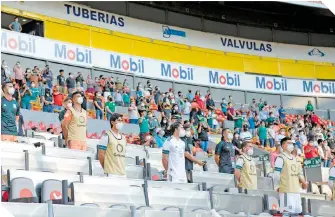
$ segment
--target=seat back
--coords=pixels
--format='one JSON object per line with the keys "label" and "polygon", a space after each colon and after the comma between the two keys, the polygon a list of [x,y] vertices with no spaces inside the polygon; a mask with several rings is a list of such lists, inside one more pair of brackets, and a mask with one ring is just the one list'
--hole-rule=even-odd
{"label": "seat back", "polygon": [[179,190],[175,190],[171,189],[167,190],[165,189],[149,188],[148,191],[149,202],[150,206],[156,209],[163,209],[168,207],[172,207],[183,208],[185,212],[191,212],[210,211],[210,197],[208,191],[201,191]]}
{"label": "seat back", "polygon": [[25,143],[20,143],[10,142],[2,141],[1,144],[0,148],[2,152],[8,152],[21,153],[25,150],[26,150],[30,153],[29,154],[35,155],[38,154],[42,154],[42,147],[36,147],[33,145]]}
{"label": "seat back", "polygon": [[44,203],[50,200],[58,201],[62,199],[62,182],[58,180],[54,180],[51,179],[43,181],[41,191],[41,202]]}
{"label": "seat back", "polygon": [[23,137],[17,137],[18,142],[23,142],[31,145],[38,142],[43,143],[44,143],[46,147],[54,147],[54,142],[49,140],[41,139],[37,138]]}
{"label": "seat back", "polygon": [[161,181],[148,181],[147,184],[148,184],[148,188],[153,188],[165,190],[165,189],[167,190],[171,189],[172,190],[193,191],[199,191],[199,184],[195,183],[176,183]]}
{"label": "seat back", "polygon": [[[128,208],[131,206],[135,206],[137,207],[146,205],[145,202],[144,192],[142,187],[132,186],[121,186],[101,185],[93,184],[77,183],[73,183],[72,187],[72,191],[74,196],[74,204],[79,206],[85,203],[95,203],[102,207],[107,208],[113,206],[124,206]],[[119,180],[122,182],[122,179]]]}
{"label": "seat back", "polygon": [[207,188],[213,188],[213,191],[222,192],[224,192],[226,189],[235,187],[234,176],[233,174],[229,174],[214,172],[197,171],[193,171],[192,174],[193,178],[193,182],[198,183],[206,182],[207,184]]}
{"label": "seat back", "polygon": [[269,190],[247,190],[247,194],[249,195],[256,196],[260,196],[264,198],[265,195],[269,196],[268,197],[268,202],[267,200],[268,207],[265,208],[268,210],[275,210],[279,211],[279,200],[280,202],[279,193],[277,191]]}
{"label": "seat back", "polygon": [[258,176],[257,179],[257,189],[264,190],[274,190],[274,188],[273,179],[269,177],[262,177]]}
{"label": "seat back", "polygon": [[7,152],[2,151],[1,164],[2,168],[5,170],[9,169],[24,170],[25,168],[25,155],[22,151],[21,153],[9,152],[5,151]]}
{"label": "seat back", "polygon": [[305,193],[300,193],[301,197],[302,198],[306,198],[306,200],[310,199],[319,200],[326,200],[326,196],[325,194],[321,194]]}
{"label": "seat back", "polygon": [[127,165],[126,168],[126,174],[127,178],[136,179],[143,179],[143,166],[133,165]]}
{"label": "seat back", "polygon": [[32,203],[38,202],[38,200],[34,186],[34,185],[31,179],[22,177],[21,177],[13,179],[10,183],[10,188],[9,201],[20,202],[34,202]]}
{"label": "seat back", "polygon": [[70,174],[78,174],[76,173],[81,172],[85,175],[89,174],[89,161],[84,159],[70,159],[54,157],[46,156],[41,156],[37,155],[35,156],[29,155],[29,169],[33,171],[48,171],[61,173]]}
{"label": "seat back", "polygon": [[[7,202],[1,204],[8,212],[12,214],[12,216],[19,217],[44,217],[48,216],[48,205],[44,203],[18,203]],[[1,213],[1,217],[3,214],[4,213]],[[55,215],[55,217],[59,217],[57,216]],[[6,216],[8,215],[3,215]]]}
{"label": "seat back", "polygon": [[335,201],[328,201],[320,200],[310,199],[310,207],[312,216],[316,216],[333,217],[334,215],[334,213]]}
{"label": "seat back", "polygon": [[217,193],[213,193],[213,201],[214,209],[218,211],[224,210],[229,212],[233,214],[236,214],[241,212],[248,213],[252,215],[257,215],[263,212],[263,200],[261,196],[254,196],[242,194],[237,194]]}
{"label": "seat back", "polygon": [[83,183],[88,184],[105,185],[126,187],[129,186],[136,186],[140,187],[144,184],[144,180],[142,179],[124,179],[120,180],[120,178],[110,177],[102,177],[90,176],[87,175],[83,176]]}
{"label": "seat back", "polygon": [[93,160],[95,156],[93,152],[89,151],[85,151],[69,149],[65,148],[45,147],[45,154],[46,156],[63,158],[74,159],[87,159],[87,157],[91,157]]}

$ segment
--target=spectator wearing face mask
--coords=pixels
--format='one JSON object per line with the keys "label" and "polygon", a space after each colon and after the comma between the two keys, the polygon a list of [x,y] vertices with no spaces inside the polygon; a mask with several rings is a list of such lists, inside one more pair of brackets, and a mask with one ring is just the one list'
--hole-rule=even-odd
{"label": "spectator wearing face mask", "polygon": [[108,101],[106,103],[106,107],[105,105],[106,111],[107,120],[111,120],[110,119],[113,113],[115,113],[115,109],[116,105],[114,101],[112,96],[108,96]]}
{"label": "spectator wearing face mask", "polygon": [[215,106],[214,100],[212,98],[211,94],[208,94],[206,104],[207,109],[210,110],[215,110],[216,109]]}
{"label": "spectator wearing face mask", "polygon": [[276,136],[276,140],[275,138],[277,144],[280,144],[280,142],[282,139],[286,137],[285,129],[281,128],[278,135]]}
{"label": "spectator wearing face mask", "polygon": [[76,83],[79,83],[81,88],[82,87],[83,87],[84,80],[83,76],[81,72],[78,72],[76,78],[75,79]]}
{"label": "spectator wearing face mask", "polygon": [[249,132],[251,133],[252,137],[255,137],[256,133],[256,126],[255,119],[251,114],[250,112],[247,116],[249,127]]}
{"label": "spectator wearing face mask", "polygon": [[275,117],[273,113],[271,112],[270,111],[269,116],[266,120],[267,125],[271,125],[270,124],[272,125],[275,121]]}
{"label": "spectator wearing face mask", "polygon": [[31,108],[31,104],[30,104],[32,93],[30,89],[28,88],[27,84],[23,84],[21,87],[20,93],[21,95],[21,108],[30,110]]}
{"label": "spectator wearing face mask", "polygon": [[64,116],[67,110],[71,108],[72,108],[72,99],[69,97],[67,97],[67,99],[66,97],[62,103],[62,105],[64,108],[59,114],[59,120],[61,123],[62,125],[64,118]]}
{"label": "spectator wearing face mask", "polygon": [[305,158],[308,159],[314,158],[319,156],[318,150],[314,143],[314,139],[309,139],[308,143],[309,144],[304,147]]}
{"label": "spectator wearing face mask", "polygon": [[83,97],[79,91],[73,93],[72,98],[73,106],[69,108],[66,112],[64,116],[63,125],[63,131],[65,139],[67,145],[70,149],[83,150],[87,150],[86,138],[87,122],[87,116],[86,112],[83,108],[82,110],[81,104],[83,103]]}
{"label": "spectator wearing face mask", "polygon": [[303,146],[307,144],[307,138],[303,130],[299,130],[299,140],[302,146]]}
{"label": "spectator wearing face mask", "polygon": [[186,97],[184,100],[185,104],[184,102],[184,107],[183,114],[185,115],[189,115],[191,111],[192,107],[190,102]]}
{"label": "spectator wearing face mask", "polygon": [[161,128],[165,131],[165,137],[166,137],[170,136],[166,134],[166,131],[169,125],[168,120],[167,118],[163,117],[162,118],[160,124]]}
{"label": "spectator wearing face mask", "polygon": [[45,68],[42,73],[42,77],[45,81],[46,79],[47,84],[49,88],[52,88],[53,74],[49,67],[49,65],[46,65]]}
{"label": "spectator wearing face mask", "polygon": [[329,148],[330,146],[331,153],[335,155],[335,141],[334,137],[331,132],[328,132],[327,137],[327,141]]}
{"label": "spectator wearing face mask", "polygon": [[305,108],[306,112],[313,112],[314,110],[314,108],[310,100],[309,100]]}
{"label": "spectator wearing face mask", "polygon": [[141,145],[145,147],[157,148],[157,145],[155,139],[150,133],[146,133],[144,137],[143,138],[142,140],[141,138],[140,145]]}
{"label": "spectator wearing face mask", "polygon": [[38,87],[36,86],[35,82],[32,82],[31,85],[30,90],[32,94],[31,99],[32,102],[36,102],[37,98],[40,96],[40,91]]}
{"label": "spectator wearing face mask", "polygon": [[240,137],[242,141],[250,141],[252,138],[253,137],[250,131],[249,130],[248,125],[243,125],[243,130],[240,134]]}
{"label": "spectator wearing face mask", "polygon": [[220,105],[221,107],[221,111],[226,115],[227,115],[227,111],[228,105],[227,100],[224,98],[222,98],[222,101]]}
{"label": "spectator wearing face mask", "polygon": [[53,111],[53,106],[54,102],[52,94],[52,90],[48,87],[46,82],[45,80],[44,85],[45,85],[44,94],[42,94],[42,102],[44,103],[43,108],[43,112],[45,112],[52,113]]}
{"label": "spectator wearing face mask", "polygon": [[234,121],[234,117],[236,116],[235,110],[232,106],[232,103],[230,102],[228,103],[227,114],[227,119],[230,121]]}
{"label": "spectator wearing face mask", "polygon": [[99,92],[95,92],[94,102],[93,100],[93,102],[95,107],[96,113],[96,119],[101,119],[99,120],[103,119],[104,111],[104,107],[101,97],[101,93]]}
{"label": "spectator wearing face mask", "polygon": [[20,86],[22,86],[24,79],[24,72],[22,68],[21,67],[20,62],[17,62],[13,69],[14,76],[15,78],[15,82]]}
{"label": "spectator wearing face mask", "polygon": [[270,124],[267,129],[267,136],[270,147],[271,148],[273,148],[275,145],[275,137],[276,137],[274,128],[273,124]]}
{"label": "spectator wearing face mask", "polygon": [[171,107],[166,103],[163,103],[163,109],[161,113],[161,116],[166,118],[166,119],[170,120],[172,115],[171,113],[172,113]]}
{"label": "spectator wearing face mask", "polygon": [[66,87],[65,82],[66,81],[64,75],[64,70],[62,69],[60,70],[59,71],[60,74],[57,76],[57,85],[59,86],[60,90],[61,93],[65,94],[65,85]]}
{"label": "spectator wearing face mask", "polygon": [[132,124],[138,124],[139,115],[138,110],[138,108],[136,106],[135,101],[132,101],[129,108],[128,109],[129,119],[129,123]]}
{"label": "spectator wearing face mask", "polygon": [[188,90],[188,94],[187,92],[186,97],[189,101],[193,101],[194,97],[194,93],[193,95],[192,90]]}
{"label": "spectator wearing face mask", "polygon": [[153,135],[155,135],[156,132],[155,131],[156,128],[160,127],[159,124],[159,122],[152,111],[148,111],[148,121],[150,133]]}
{"label": "spectator wearing face mask", "polygon": [[267,140],[267,128],[265,126],[265,122],[263,121],[262,120],[261,125],[258,129],[258,134],[261,146],[264,147],[266,146]]}
{"label": "spectator wearing face mask", "polygon": [[201,141],[200,144],[202,149],[206,152],[208,151],[208,144],[209,136],[208,138],[209,127],[205,119],[201,119],[199,124],[198,127],[198,139],[202,140]]}
{"label": "spectator wearing face mask", "polygon": [[20,111],[20,109],[19,105],[15,99],[13,97],[15,90],[12,83],[8,82],[7,82],[2,85],[2,87],[3,95],[1,99],[1,141],[5,140],[13,142],[16,141],[16,136],[18,136],[18,131],[17,129]]}
{"label": "spectator wearing face mask", "polygon": [[125,107],[129,107],[130,103],[130,97],[128,93],[124,92],[122,96],[123,98],[123,106]]}
{"label": "spectator wearing face mask", "polygon": [[123,102],[122,93],[121,95],[120,90],[117,90],[114,95],[115,101],[116,106],[123,106]]}
{"label": "spectator wearing face mask", "polygon": [[235,151],[235,155],[239,155],[240,153],[241,146],[243,142],[241,138],[240,137],[239,133],[235,132],[233,135],[233,138],[232,143],[234,147]]}
{"label": "spectator wearing face mask", "polygon": [[93,94],[94,92],[94,81],[89,74],[88,76],[87,74],[86,85],[87,83],[87,88],[86,92],[89,93]]}
{"label": "spectator wearing face mask", "polygon": [[283,107],[282,105],[279,110],[278,109],[280,123],[283,124],[285,123],[286,112],[284,108]]}
{"label": "spectator wearing face mask", "polygon": [[219,168],[219,172],[222,173],[234,174],[235,162],[235,149],[233,143],[232,145],[233,135],[229,128],[225,128],[222,132],[222,136],[221,140],[217,145],[215,149],[215,161],[217,165]]}
{"label": "spectator wearing face mask", "polygon": [[199,165],[199,166],[203,166],[205,164],[204,162],[197,159],[193,156],[193,142],[194,142],[192,137],[191,130],[189,124],[183,125],[186,132],[184,137],[180,138],[184,141],[185,145],[185,153],[184,151],[185,159],[185,168],[187,175],[188,182],[192,181],[191,180],[191,172],[193,169],[193,164],[195,163]]}
{"label": "spectator wearing face mask", "polygon": [[158,148],[162,148],[164,143],[166,140],[167,139],[163,136],[165,135],[164,129],[160,128],[156,128],[155,130],[156,134],[154,137],[155,137],[155,140]]}
{"label": "spectator wearing face mask", "polygon": [[148,133],[149,133],[149,124],[147,116],[147,114],[146,110],[140,110],[139,113],[140,113],[140,117],[138,123],[139,123],[140,131],[140,140],[144,140],[145,138],[145,134]]}
{"label": "spectator wearing face mask", "polygon": [[69,94],[72,93],[76,85],[75,77],[74,77],[73,73],[69,73],[69,76],[66,80],[66,86]]}
{"label": "spectator wearing face mask", "polygon": [[279,156],[282,151],[281,145],[277,143],[275,147],[276,147],[276,150],[272,152],[271,152],[270,156],[270,160],[271,168],[274,168],[275,164],[275,161],[278,156]]}

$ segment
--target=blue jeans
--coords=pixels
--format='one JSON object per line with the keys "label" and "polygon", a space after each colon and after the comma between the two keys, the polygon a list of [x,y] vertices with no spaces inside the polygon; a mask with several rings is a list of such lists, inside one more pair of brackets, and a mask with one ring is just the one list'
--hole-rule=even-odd
{"label": "blue jeans", "polygon": [[274,139],[270,138],[271,139],[268,139],[270,147],[273,148],[274,146]]}
{"label": "blue jeans", "polygon": [[96,112],[96,119],[103,119],[103,112],[101,110],[97,109]]}
{"label": "blue jeans", "polygon": [[200,141],[200,146],[204,152],[207,152],[208,146],[208,141]]}
{"label": "blue jeans", "polygon": [[331,161],[332,160],[322,160],[324,168],[325,167],[330,167]]}
{"label": "blue jeans", "polygon": [[107,120],[109,121],[112,115],[111,113],[107,112]]}
{"label": "blue jeans", "polygon": [[21,108],[24,109],[30,110],[31,109],[31,105],[29,101],[29,103],[25,103],[21,102]]}
{"label": "blue jeans", "polygon": [[56,110],[61,110],[59,111],[63,110],[63,107],[62,106],[54,105],[53,104],[53,109]]}
{"label": "blue jeans", "polygon": [[263,148],[266,144],[266,139],[260,139],[261,146],[263,146]]}
{"label": "blue jeans", "polygon": [[250,132],[253,137],[255,137],[256,133],[256,129],[249,129]]}
{"label": "blue jeans", "polygon": [[43,105],[43,112],[45,112],[52,113],[53,111],[53,106],[49,104],[50,105]]}
{"label": "blue jeans", "polygon": [[138,124],[138,119],[130,119],[129,122],[131,124]]}

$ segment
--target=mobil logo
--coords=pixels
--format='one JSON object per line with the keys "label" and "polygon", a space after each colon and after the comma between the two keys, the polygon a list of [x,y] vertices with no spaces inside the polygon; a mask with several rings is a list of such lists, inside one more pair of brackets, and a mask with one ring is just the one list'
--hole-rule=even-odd
{"label": "mobil logo", "polygon": [[144,73],[144,60],[142,59],[130,57],[126,57],[115,54],[110,54],[110,67],[114,69],[119,70],[137,73]]}
{"label": "mobil logo", "polygon": [[256,76],[256,88],[259,89],[275,91],[286,91],[288,90],[287,85],[287,79],[281,78],[268,78],[261,76]]}
{"label": "mobil logo", "polygon": [[63,44],[55,43],[55,52],[54,54],[56,58],[60,58],[66,60],[75,61],[73,62],[83,63],[92,64],[92,53],[90,49],[83,48],[79,48],[74,46],[70,49],[68,45]]}
{"label": "mobil logo", "polygon": [[325,82],[307,81],[303,81],[303,92],[312,93],[316,93],[331,94],[335,94],[335,82],[329,82],[323,81]]}
{"label": "mobil logo", "polygon": [[170,64],[161,63],[161,76],[166,77],[171,77],[176,79],[185,80],[194,80],[194,76],[193,73],[194,69],[191,67],[173,66]]}
{"label": "mobil logo", "polygon": [[216,71],[211,71],[210,69],[209,74],[209,83],[219,84],[227,86],[234,86],[239,87],[240,85],[240,75],[233,73],[220,73]]}
{"label": "mobil logo", "polygon": [[14,51],[22,53],[29,53],[33,54],[37,52],[36,51],[35,39],[26,35],[25,36],[24,38],[20,36],[22,35],[16,34],[9,34],[6,32],[2,32],[1,42],[1,46],[2,50],[7,50]]}

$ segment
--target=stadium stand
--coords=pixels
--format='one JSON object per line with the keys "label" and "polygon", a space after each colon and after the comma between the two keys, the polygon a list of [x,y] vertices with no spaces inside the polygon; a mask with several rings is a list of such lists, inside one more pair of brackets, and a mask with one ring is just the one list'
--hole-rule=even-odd
{"label": "stadium stand", "polygon": [[[79,2],[75,4],[68,2],[3,2],[2,7],[2,47],[1,158],[1,175],[2,207],[13,217],[106,217],[220,217],[285,216],[289,210],[281,209],[288,204],[291,208],[293,195],[299,213],[292,211],[290,215],[335,217],[334,189],[335,169],[335,91],[334,54],[335,39],[326,22],[317,23],[311,21],[312,27],[307,27],[298,20],[293,22],[302,31],[312,28],[315,32],[310,33],[293,31],[286,19],[282,18],[284,26],[267,31],[275,14],[285,7],[285,16],[290,17],[298,8],[306,13],[298,16],[305,17],[309,11],[316,20],[333,21],[335,17],[325,8],[319,9],[327,18],[315,10],[286,3],[264,3],[257,12],[252,2],[248,12],[238,3],[196,3],[190,3],[184,13],[185,3],[129,2],[109,3]],[[284,173],[299,177],[299,184],[294,193],[283,191]],[[279,162],[285,154],[291,156],[289,171]],[[251,26],[257,16],[269,18],[257,26]],[[174,171],[186,172],[186,179],[172,175]],[[258,14],[260,10],[271,11],[267,16]],[[230,23],[240,17],[235,27]],[[241,159],[247,159],[251,163],[241,163]],[[178,122],[178,130],[172,131]],[[243,17],[251,14],[248,21]],[[274,5],[280,7],[269,10]]]}

